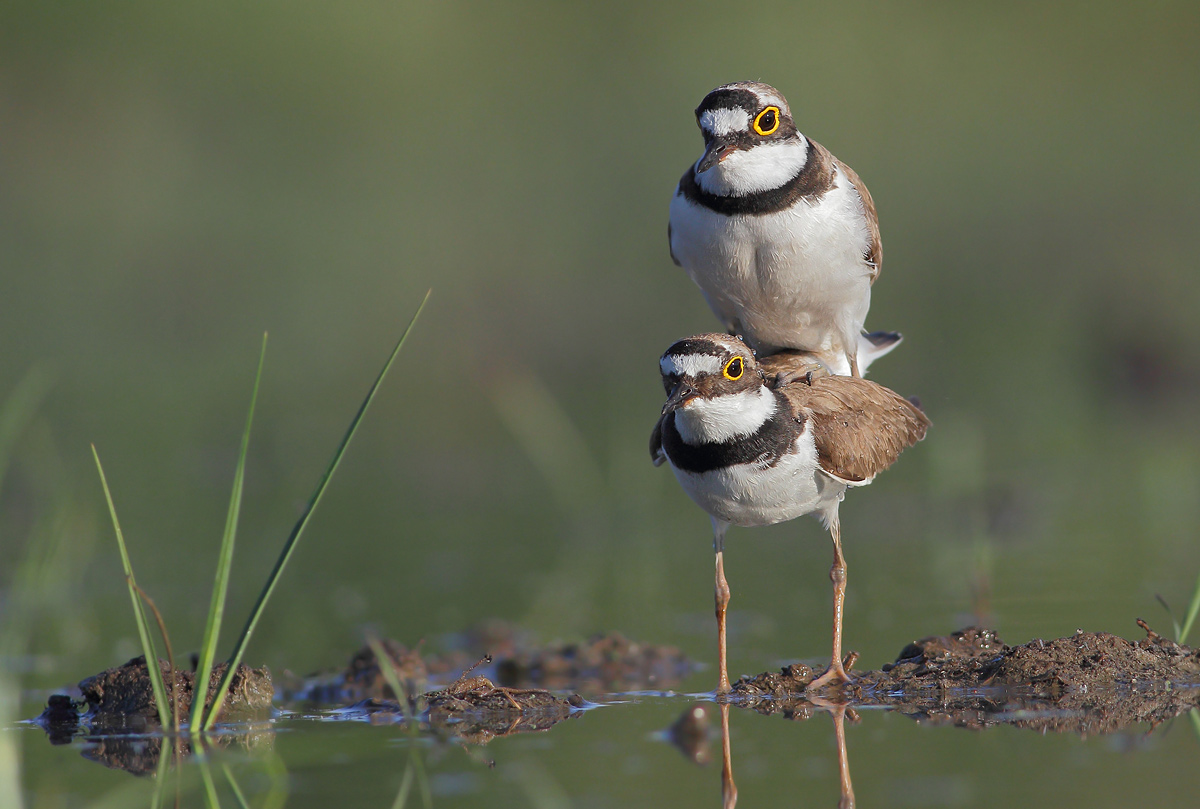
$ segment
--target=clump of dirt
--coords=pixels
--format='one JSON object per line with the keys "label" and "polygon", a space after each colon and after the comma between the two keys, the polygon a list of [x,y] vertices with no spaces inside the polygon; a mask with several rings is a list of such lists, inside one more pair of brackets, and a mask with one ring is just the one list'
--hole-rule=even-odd
{"label": "clump of dirt", "polygon": [[455,718],[471,712],[483,712],[507,714],[512,713],[548,712],[566,715],[572,710],[583,706],[582,699],[576,696],[570,699],[560,698],[548,691],[540,689],[520,689],[496,685],[484,675],[461,679],[446,689],[431,692],[424,695],[430,715]]}
{"label": "clump of dirt", "polygon": [[[474,665],[446,688],[426,693],[404,705],[394,700],[367,698],[339,712],[348,715],[361,715],[373,724],[405,722],[416,713],[415,708],[423,703],[425,708],[417,717],[422,728],[451,736],[456,740],[470,743],[485,744],[493,738],[523,732],[546,730],[564,719],[577,715],[587,704],[578,694],[564,699],[542,689],[520,689],[497,685],[484,675],[471,676]],[[476,666],[491,662],[485,657]]]}
{"label": "clump of dirt", "polygon": [[496,661],[495,668],[498,681],[509,686],[536,685],[553,689],[571,689],[594,693],[633,690],[651,687],[659,688],[676,683],[692,672],[692,662],[676,647],[631,642],[619,632],[593,635],[584,643],[554,644],[540,648],[516,649],[512,655]]}
{"label": "clump of dirt", "polygon": [[289,698],[327,704],[410,698],[436,685],[449,683],[455,676],[484,654],[494,661],[484,672],[503,687],[519,688],[537,687],[594,694],[673,686],[693,671],[693,664],[678,648],[630,641],[618,632],[595,635],[584,642],[536,644],[527,633],[504,621],[489,621],[463,635],[461,648],[442,653],[425,651],[420,644],[412,649],[394,640],[381,641],[407,694],[395,695],[389,686],[373,650],[366,644],[354,654],[346,668],[331,679],[308,682],[292,690]]}
{"label": "clump of dirt", "polygon": [[427,705],[427,720],[432,729],[447,731],[460,740],[482,744],[496,737],[521,732],[542,731],[576,714],[586,704],[577,694],[565,699],[542,689],[520,689],[497,685],[484,676],[467,677],[468,672],[448,688],[424,694]]}
{"label": "clump of dirt", "polygon": [[1156,684],[1170,688],[1172,683],[1200,683],[1200,652],[1160,637],[1142,623],[1148,636],[1135,642],[1111,634],[1078,631],[1073,635],[1048,641],[1037,639],[1013,648],[1001,642],[995,632],[972,627],[945,638],[927,638],[907,646],[894,663],[876,673],[870,672],[855,685],[892,688],[899,684],[907,690],[913,686],[954,685],[976,687],[999,685],[1027,687],[1040,696],[1057,697],[1068,691]]}
{"label": "clump of dirt", "polygon": [[[854,673],[852,683],[821,690],[820,697],[853,707],[888,707],[921,721],[975,727],[1002,723],[1045,730],[1104,733],[1144,721],[1154,725],[1200,705],[1200,651],[1164,639],[1139,620],[1148,637],[1135,642],[1106,633],[1083,632],[1049,641],[1037,640],[1013,648],[1002,642],[994,631],[973,627],[944,636],[926,638],[905,646],[895,661],[876,671]],[[733,687],[730,699],[766,713],[784,712],[798,719],[811,715],[811,695],[804,690],[815,677],[810,667],[795,664],[779,671],[741,678]]]}
{"label": "clump of dirt", "polygon": [[292,699],[327,704],[405,699],[411,699],[430,687],[432,678],[445,675],[454,670],[460,671],[469,663],[463,655],[457,669],[450,669],[451,660],[458,660],[459,656],[422,655],[418,647],[411,649],[396,641],[388,639],[379,641],[390,659],[390,664],[406,694],[396,695],[382,672],[379,661],[370,645],[365,645],[352,656],[346,668],[332,678],[309,682],[287,696]]}
{"label": "clump of dirt", "polygon": [[[81,681],[78,686],[83,699],[76,701],[65,695],[53,695],[38,721],[55,738],[83,732],[108,732],[124,730],[141,730],[158,724],[157,707],[144,656],[139,656],[118,667],[112,668]],[[252,669],[243,664],[238,667],[220,714],[259,712],[270,707],[274,692],[270,673],[266,668]],[[158,663],[166,688],[171,712],[177,708],[180,716],[185,717],[190,711],[195,689],[195,672],[176,669],[173,674],[168,662],[160,659]],[[214,699],[227,665],[221,664],[212,671],[205,698],[208,705]]]}
{"label": "clump of dirt", "polygon": [[751,699],[766,698],[779,699],[804,696],[808,685],[815,679],[816,674],[809,666],[802,664],[792,664],[782,668],[779,672],[765,672],[753,677],[743,676],[732,685],[731,696],[743,699]]}

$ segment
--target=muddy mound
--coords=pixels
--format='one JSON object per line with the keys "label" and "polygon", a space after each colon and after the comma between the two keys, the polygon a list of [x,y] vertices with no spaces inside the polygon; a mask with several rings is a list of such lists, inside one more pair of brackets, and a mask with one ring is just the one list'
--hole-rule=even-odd
{"label": "muddy mound", "polygon": [[993,631],[971,627],[946,637],[925,638],[906,647],[894,663],[883,667],[879,677],[866,676],[873,686],[902,684],[983,686],[996,685],[1026,686],[1051,697],[1071,689],[1089,689],[1143,684],[1200,683],[1200,651],[1171,642],[1150,631],[1145,639],[1135,642],[1111,634],[1078,631],[1070,636],[1047,641],[1037,639],[1016,648],[1001,643]]}
{"label": "muddy mound", "polygon": [[629,640],[619,632],[593,635],[585,642],[515,649],[511,655],[495,661],[496,678],[502,684],[513,687],[533,685],[554,689],[571,689],[594,693],[664,687],[678,682],[692,671],[692,662],[676,647],[641,643]]}
{"label": "muddy mound", "polygon": [[852,684],[821,690],[820,697],[805,691],[816,675],[807,665],[794,665],[737,681],[729,700],[765,713],[784,713],[794,718],[808,718],[815,699],[855,707],[887,707],[920,721],[976,728],[997,724],[1088,734],[1110,732],[1139,722],[1155,725],[1200,705],[1200,651],[1162,638],[1140,622],[1148,636],[1136,642],[1106,633],[1081,632],[1051,641],[1035,640],[1015,648],[1003,643],[994,631],[973,627],[945,636],[929,637],[907,645],[893,662],[876,671],[856,672]]}
{"label": "muddy mound", "polygon": [[[485,654],[494,661],[481,672],[501,686],[512,688],[539,688],[595,694],[651,688],[670,688],[692,672],[694,665],[677,647],[635,642],[616,632],[597,634],[582,642],[537,644],[528,633],[502,621],[488,621],[461,636],[459,648],[445,652],[427,651],[420,643],[412,649],[393,639],[381,642],[408,698],[447,683]],[[380,668],[379,661],[368,644],[354,653],[346,668],[332,676],[315,677],[288,690],[289,699],[328,704],[397,699]]]}
{"label": "muddy mound", "polygon": [[[50,698],[46,709],[37,720],[53,737],[78,733],[144,729],[158,726],[158,717],[154,694],[144,656],[139,656],[124,664],[84,679],[78,685],[83,699],[76,701],[65,695],[55,695]],[[274,692],[270,673],[266,668],[252,669],[243,664],[238,667],[220,714],[260,712],[270,707]],[[158,661],[170,703],[168,710],[178,709],[179,716],[185,719],[190,711],[195,691],[195,672],[175,669],[173,674],[168,661]],[[206,693],[206,704],[211,704],[226,669],[225,663],[213,668]]]}
{"label": "muddy mound", "polygon": [[419,729],[462,742],[484,745],[493,738],[527,732],[543,731],[566,719],[579,715],[587,703],[576,694],[564,699],[543,689],[521,689],[498,686],[485,676],[472,676],[469,669],[447,688],[429,692],[403,704],[397,700],[369,698],[332,713],[342,718],[360,719],[376,724],[408,723],[415,716]]}

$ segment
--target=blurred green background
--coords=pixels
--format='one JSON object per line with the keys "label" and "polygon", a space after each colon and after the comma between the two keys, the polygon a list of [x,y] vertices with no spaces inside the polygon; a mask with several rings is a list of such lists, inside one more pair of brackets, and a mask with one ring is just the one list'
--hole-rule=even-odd
{"label": "blurred green background", "polygon": [[[849,572],[846,643],[875,668],[915,637],[952,630],[982,614],[1011,643],[1088,629],[1136,636],[1135,616],[1169,630],[1155,593],[1181,612],[1200,568],[1200,359],[1196,238],[1200,199],[1200,7],[1193,3],[662,3],[19,3],[0,7],[0,397],[46,386],[36,414],[15,439],[0,493],[0,585],[34,542],[58,547],[51,608],[36,613],[31,686],[56,687],[135,654],[133,627],[88,442],[103,458],[142,586],[163,606],[177,650],[197,646],[260,336],[271,335],[252,448],[230,613],[238,624],[374,374],[427,288],[434,296],[348,455],[261,624],[247,660],[302,672],[343,663],[368,624],[409,644],[499,615],[550,639],[609,629],[713,658],[709,522],[645,450],[662,398],[655,360],[671,341],[718,325],[666,248],[667,204],[680,174],[702,149],[691,110],[713,85],[748,77],[773,83],[788,97],[799,126],[862,174],[879,207],[885,258],[867,327],[903,331],[905,345],[871,370],[875,380],[921,398],[934,424],[927,440],[842,508]],[[813,520],[730,534],[731,674],[825,654],[829,615],[829,539]]]}

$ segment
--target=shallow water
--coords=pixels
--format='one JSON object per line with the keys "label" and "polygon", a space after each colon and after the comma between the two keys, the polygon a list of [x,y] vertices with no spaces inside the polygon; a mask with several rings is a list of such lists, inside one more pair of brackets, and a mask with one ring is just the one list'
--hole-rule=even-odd
{"label": "shallow water", "polygon": [[[435,806],[674,806],[721,805],[729,771],[740,807],[788,804],[845,805],[844,782],[860,806],[1135,806],[1151,797],[1157,806],[1190,806],[1200,782],[1194,763],[1200,747],[1200,724],[1186,715],[1152,729],[1144,725],[1089,739],[1076,733],[1042,733],[1009,725],[972,729],[927,720],[920,722],[890,710],[870,708],[847,712],[820,700],[798,712],[767,716],[738,705],[719,704],[710,693],[688,693],[712,676],[699,671],[673,691],[604,693],[547,730],[462,738],[443,732],[414,732],[394,715],[298,704],[280,709],[271,723],[257,723],[248,737],[238,735],[246,726],[223,725],[220,749],[210,751],[202,765],[189,757],[160,776],[139,778],[88,760],[99,753],[96,739],[52,747],[41,730],[26,723],[4,729],[8,741],[17,741],[23,758],[22,786],[32,806],[149,805],[157,789],[189,806],[237,805],[233,782],[252,806],[422,806],[425,788]],[[698,706],[704,714],[691,738],[670,729]],[[723,768],[722,711],[728,711],[729,764]],[[1008,719],[1032,720],[1061,711],[1025,711]],[[22,707],[27,715],[42,707],[32,694]],[[839,723],[845,730],[845,751],[838,750]],[[207,791],[206,778],[212,778],[215,799]]]}

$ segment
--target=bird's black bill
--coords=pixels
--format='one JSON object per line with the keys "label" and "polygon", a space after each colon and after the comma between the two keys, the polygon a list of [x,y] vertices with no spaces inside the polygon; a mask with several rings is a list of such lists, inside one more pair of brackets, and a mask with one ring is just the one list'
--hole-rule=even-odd
{"label": "bird's black bill", "polygon": [[702,173],[720,162],[737,148],[735,144],[720,138],[714,138],[708,144],[705,152],[695,169],[697,173]]}
{"label": "bird's black bill", "polygon": [[678,383],[670,393],[667,400],[662,409],[662,415],[665,415],[675,410],[686,401],[696,395],[697,391],[692,387],[683,383]]}

